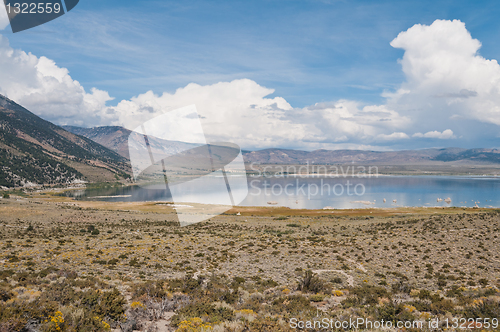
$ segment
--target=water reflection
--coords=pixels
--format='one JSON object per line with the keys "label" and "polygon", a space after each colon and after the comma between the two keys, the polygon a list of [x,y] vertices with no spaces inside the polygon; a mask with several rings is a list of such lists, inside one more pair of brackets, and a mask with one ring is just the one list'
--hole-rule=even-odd
{"label": "water reflection", "polygon": [[[348,177],[328,178],[320,177],[308,178],[286,177],[254,177],[248,176],[249,191],[245,200],[239,206],[261,206],[278,205],[292,208],[321,209],[326,207],[339,208],[386,207],[411,206],[460,206],[500,207],[500,179],[487,177],[409,176],[384,176],[360,178],[356,177]],[[91,199],[115,202],[155,201],[173,201],[170,193],[164,189],[146,189],[134,186],[118,188],[92,189],[73,191],[67,194],[79,199]],[[205,195],[216,195],[218,180],[214,177],[204,177]],[[180,199],[176,198],[176,202],[188,202],[193,194],[187,186],[183,193],[177,193]],[[451,203],[445,202],[449,198]]]}

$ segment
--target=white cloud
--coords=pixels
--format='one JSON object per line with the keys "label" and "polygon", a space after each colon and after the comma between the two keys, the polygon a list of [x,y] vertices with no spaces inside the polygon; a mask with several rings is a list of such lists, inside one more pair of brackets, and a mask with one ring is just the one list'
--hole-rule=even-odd
{"label": "white cloud", "polygon": [[5,29],[10,23],[7,14],[7,12],[4,5],[2,4],[0,4],[0,31]]}
{"label": "white cloud", "polygon": [[388,135],[386,134],[380,134],[375,137],[379,140],[388,141],[400,140],[404,139],[408,139],[410,138],[406,133],[402,132],[395,132],[393,133]]}
{"label": "white cloud", "polygon": [[66,124],[88,126],[113,124],[133,128],[162,113],[188,105],[195,104],[201,117],[205,133],[210,141],[230,141],[246,148],[261,148],[281,146],[304,148],[316,148],[340,146],[365,147],[378,135],[393,131],[408,122],[408,118],[402,117],[396,112],[384,106],[365,106],[353,101],[341,100],[335,103],[319,104],[300,109],[294,108],[282,97],[268,97],[275,90],[264,87],[249,79],[243,79],[203,86],[192,83],[171,93],[157,95],[150,91],[119,102],[115,107],[105,104],[112,99],[107,92],[93,88],[87,93],[79,82],[73,79],[66,68],[59,67],[51,60],[45,57],[38,57],[10,47],[7,38],[0,36],[0,92],[44,118],[59,124]]}
{"label": "white cloud", "polygon": [[19,103],[43,118],[62,124],[95,125],[108,122],[108,115],[104,113],[106,102],[113,99],[104,90],[92,89],[88,94],[78,81],[72,79],[67,69],[58,67],[55,62],[43,56],[39,58],[32,54],[11,48],[6,37],[0,35],[0,89],[0,93]]}
{"label": "white cloud", "polygon": [[302,139],[306,134],[304,125],[292,123],[287,117],[287,113],[293,109],[282,97],[265,98],[275,90],[263,87],[248,79],[243,79],[230,82],[224,82],[203,86],[193,83],[177,90],[173,94],[165,93],[159,96],[150,91],[128,100],[121,101],[116,107],[108,108],[109,112],[115,115],[114,124],[134,128],[144,122],[160,114],[191,104],[195,104],[200,115],[205,133],[210,141],[231,141],[242,146],[267,147],[273,144],[288,144]]}
{"label": "white cloud", "polygon": [[120,102],[115,106],[106,105],[111,99],[107,92],[93,88],[88,92],[70,76],[68,70],[57,66],[52,60],[12,49],[5,37],[0,36],[0,93],[18,102],[40,116],[60,124],[71,124],[88,126],[113,124],[133,128],[163,112],[194,104],[201,116],[205,132],[210,140],[234,142],[245,148],[285,147],[304,148],[371,148],[383,144],[390,145],[399,141],[412,139],[404,132],[416,132],[411,138],[454,139],[455,123],[473,120],[500,125],[500,67],[496,60],[488,60],[477,54],[482,43],[472,38],[462,22],[437,20],[429,26],[418,24],[401,33],[391,42],[391,46],[406,51],[400,62],[406,78],[397,91],[384,94],[388,101],[382,105],[367,105],[351,100],[340,100],[328,103],[321,103],[302,108],[294,108],[282,97],[269,97],[274,91],[246,78],[204,86],[192,83],[171,93],[155,94],[150,91]]}
{"label": "white cloud", "polygon": [[406,31],[402,32],[391,42],[391,46],[402,49],[406,52],[400,61],[406,80],[395,94],[385,94],[389,99],[387,105],[405,114],[412,113],[412,121],[422,129],[437,122],[445,123],[448,118],[456,119],[460,116],[466,119],[472,119],[500,125],[500,66],[496,60],[488,60],[478,54],[481,44],[477,39],[473,39],[462,21],[437,20],[429,26],[417,24]]}
{"label": "white cloud", "polygon": [[431,131],[424,134],[420,133],[415,133],[412,137],[422,138],[426,138],[445,139],[455,139],[456,137],[453,132],[452,130],[448,129],[442,132],[436,131]]}

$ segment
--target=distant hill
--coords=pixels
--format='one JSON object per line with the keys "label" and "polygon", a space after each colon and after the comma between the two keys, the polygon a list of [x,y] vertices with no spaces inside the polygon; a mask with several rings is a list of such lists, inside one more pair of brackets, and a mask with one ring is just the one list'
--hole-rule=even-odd
{"label": "distant hill", "polygon": [[[322,164],[345,164],[349,163],[366,164],[404,165],[413,164],[440,164],[444,163],[467,164],[500,164],[500,149],[473,149],[453,148],[392,151],[387,152],[358,150],[324,150],[306,151],[286,149],[272,148],[256,151],[243,151],[244,158],[247,163],[270,164],[303,164],[307,163]],[[73,133],[84,136],[115,151],[128,159],[128,137],[131,131],[120,126],[110,126],[87,128],[65,126],[64,128]],[[172,144],[176,146],[183,144],[179,142],[167,142],[152,138],[152,145]]]}
{"label": "distant hill", "polygon": [[[64,129],[77,135],[83,136],[109,149],[114,151],[123,157],[129,160],[129,152],[128,141],[131,131],[125,128],[117,126],[105,126],[89,128],[84,128],[72,126],[63,126]],[[195,144],[176,141],[171,141],[160,139],[154,136],[148,135],[148,142],[153,153],[164,153],[175,154],[188,149],[199,146],[199,144]],[[135,143],[138,143],[142,140],[139,140]],[[147,149],[144,145],[143,149]]]}
{"label": "distant hill", "polygon": [[125,128],[117,126],[106,126],[90,128],[85,128],[73,126],[61,126],[66,130],[74,134],[80,135],[85,137],[93,141],[114,151],[125,158],[129,159],[128,138],[131,132],[131,131]]}
{"label": "distant hill", "polygon": [[113,151],[87,138],[73,134],[56,125],[42,119],[8,98],[0,95],[0,186],[11,187],[35,184],[64,184],[79,181],[90,181],[109,180],[122,177],[128,177],[129,168],[127,159]]}
{"label": "distant hill", "polygon": [[437,149],[409,150],[384,152],[356,150],[322,150],[308,151],[277,149],[267,149],[258,151],[246,152],[244,156],[246,162],[252,162],[260,164],[302,164],[306,163],[323,164],[345,164],[349,163],[381,165],[398,165],[444,163],[467,164],[496,164],[500,163],[500,150],[496,149],[472,149],[450,148]]}

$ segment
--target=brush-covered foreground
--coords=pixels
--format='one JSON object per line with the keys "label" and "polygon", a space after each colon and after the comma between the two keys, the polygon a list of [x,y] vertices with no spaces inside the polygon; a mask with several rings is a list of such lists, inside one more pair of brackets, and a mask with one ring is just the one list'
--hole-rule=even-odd
{"label": "brush-covered foreground", "polygon": [[[77,202],[55,197],[11,197],[0,199],[0,331],[294,331],[292,320],[312,322],[326,318],[339,322],[363,317],[370,320],[426,322],[420,330],[428,330],[427,321],[439,318],[440,329],[445,329],[445,320],[490,318],[489,329],[478,320],[463,326],[495,331],[492,319],[500,319],[500,252],[499,248],[500,212],[496,210],[453,209],[440,212],[370,216],[368,209],[365,215],[357,211],[351,215],[323,212],[316,215],[276,215],[262,214],[224,215],[181,229],[175,221],[175,214],[168,204],[123,204]],[[317,326],[306,331],[332,331]]]}

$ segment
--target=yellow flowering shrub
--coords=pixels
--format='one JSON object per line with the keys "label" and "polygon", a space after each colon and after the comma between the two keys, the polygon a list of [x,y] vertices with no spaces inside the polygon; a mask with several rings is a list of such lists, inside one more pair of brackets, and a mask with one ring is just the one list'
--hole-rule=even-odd
{"label": "yellow flowering shrub", "polygon": [[131,305],[131,307],[132,309],[145,308],[144,304],[138,301],[134,302]]}
{"label": "yellow flowering shrub", "polygon": [[103,320],[98,316],[94,316],[93,318],[96,323],[98,323],[95,325],[101,326],[104,330],[109,331],[111,329],[110,325]]}
{"label": "yellow flowering shrub", "polygon": [[49,315],[49,321],[48,319],[49,326],[47,331],[53,332],[55,331],[60,332],[58,331],[63,331],[64,325],[64,319],[61,311],[56,311],[54,315],[55,316]]}
{"label": "yellow flowering shrub", "polygon": [[415,311],[417,309],[414,306],[410,305],[405,305],[403,306],[406,311],[410,312],[410,313]]}
{"label": "yellow flowering shrub", "polygon": [[423,312],[420,314],[420,318],[426,320],[430,319],[431,317],[431,313],[427,312]]}
{"label": "yellow flowering shrub", "polygon": [[185,320],[180,323],[176,332],[200,332],[211,331],[213,326],[209,323],[205,323],[201,318],[195,317],[196,318],[191,318],[187,320]]}
{"label": "yellow flowering shrub", "polygon": [[244,309],[240,310],[236,310],[235,313],[235,318],[238,319],[242,319],[247,320],[251,322],[252,321],[257,317],[257,312],[256,314],[253,310],[247,309]]}
{"label": "yellow flowering shrub", "polygon": [[338,290],[333,290],[332,293],[332,295],[339,297],[344,295],[344,294],[342,291]]}

